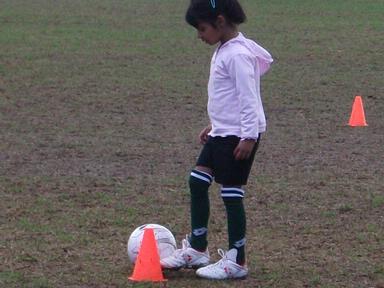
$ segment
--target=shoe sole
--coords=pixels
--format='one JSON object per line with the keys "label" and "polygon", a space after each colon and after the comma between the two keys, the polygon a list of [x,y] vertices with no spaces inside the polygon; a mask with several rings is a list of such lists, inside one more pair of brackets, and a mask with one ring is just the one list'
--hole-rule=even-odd
{"label": "shoe sole", "polygon": [[162,267],[162,270],[169,271],[178,271],[182,269],[187,269],[196,270],[200,268],[202,268],[210,264],[208,263],[209,264],[199,265],[188,265],[174,268]]}
{"label": "shoe sole", "polygon": [[240,277],[225,278],[223,279],[211,278],[198,275],[197,275],[198,277],[209,280],[214,281],[222,281],[227,280],[231,281],[242,280],[246,280],[248,275]]}

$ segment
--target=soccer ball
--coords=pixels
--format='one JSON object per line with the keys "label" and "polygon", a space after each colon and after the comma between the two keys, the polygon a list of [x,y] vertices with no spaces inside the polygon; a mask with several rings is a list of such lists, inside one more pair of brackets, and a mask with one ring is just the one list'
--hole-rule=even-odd
{"label": "soccer ball", "polygon": [[141,245],[145,229],[146,228],[152,228],[154,232],[155,237],[160,258],[161,259],[165,258],[171,255],[175,251],[177,247],[176,245],[176,241],[172,233],[168,229],[163,226],[156,224],[145,224],[135,229],[130,236],[127,243],[127,251],[130,261],[134,264],[138,255]]}

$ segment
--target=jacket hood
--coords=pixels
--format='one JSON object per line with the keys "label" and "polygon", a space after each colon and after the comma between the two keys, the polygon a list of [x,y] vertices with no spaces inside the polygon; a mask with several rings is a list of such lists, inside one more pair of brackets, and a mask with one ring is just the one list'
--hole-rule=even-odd
{"label": "jacket hood", "polygon": [[271,65],[273,61],[273,59],[270,53],[265,49],[252,40],[246,38],[243,34],[239,32],[239,36],[232,40],[238,41],[244,46],[254,55],[255,55],[258,61],[260,70],[260,75],[264,75],[270,68]]}

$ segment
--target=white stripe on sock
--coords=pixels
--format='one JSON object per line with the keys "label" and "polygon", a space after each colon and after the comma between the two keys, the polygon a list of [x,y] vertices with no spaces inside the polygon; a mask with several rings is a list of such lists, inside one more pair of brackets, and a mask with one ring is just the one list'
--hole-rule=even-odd
{"label": "white stripe on sock", "polygon": [[239,188],[224,187],[222,187],[221,190],[224,191],[235,191],[242,192],[243,195],[245,193],[244,190],[243,190]]}
{"label": "white stripe on sock", "polygon": [[199,173],[201,173],[205,175],[210,179],[211,179],[214,177],[208,173],[198,170],[194,169],[196,170],[193,170]]}
{"label": "white stripe on sock", "polygon": [[191,176],[192,176],[199,179],[209,183],[210,185],[211,181],[211,180],[205,177],[193,172],[191,172]]}
{"label": "white stripe on sock", "polygon": [[244,196],[239,194],[225,193],[227,194],[222,194],[220,195],[224,198],[235,197],[244,198]]}

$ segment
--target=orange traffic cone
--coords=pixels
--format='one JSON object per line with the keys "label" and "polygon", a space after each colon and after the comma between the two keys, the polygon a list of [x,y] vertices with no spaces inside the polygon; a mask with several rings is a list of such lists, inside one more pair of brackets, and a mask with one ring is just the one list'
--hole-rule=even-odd
{"label": "orange traffic cone", "polygon": [[167,281],[163,276],[160,264],[160,259],[155,238],[153,228],[147,228],[144,232],[143,239],[135,265],[134,270],[132,276],[128,279],[135,281],[143,281],[158,282]]}
{"label": "orange traffic cone", "polygon": [[353,104],[352,111],[348,125],[353,127],[360,126],[368,126],[366,122],[364,110],[363,106],[362,97],[360,96],[356,96]]}

